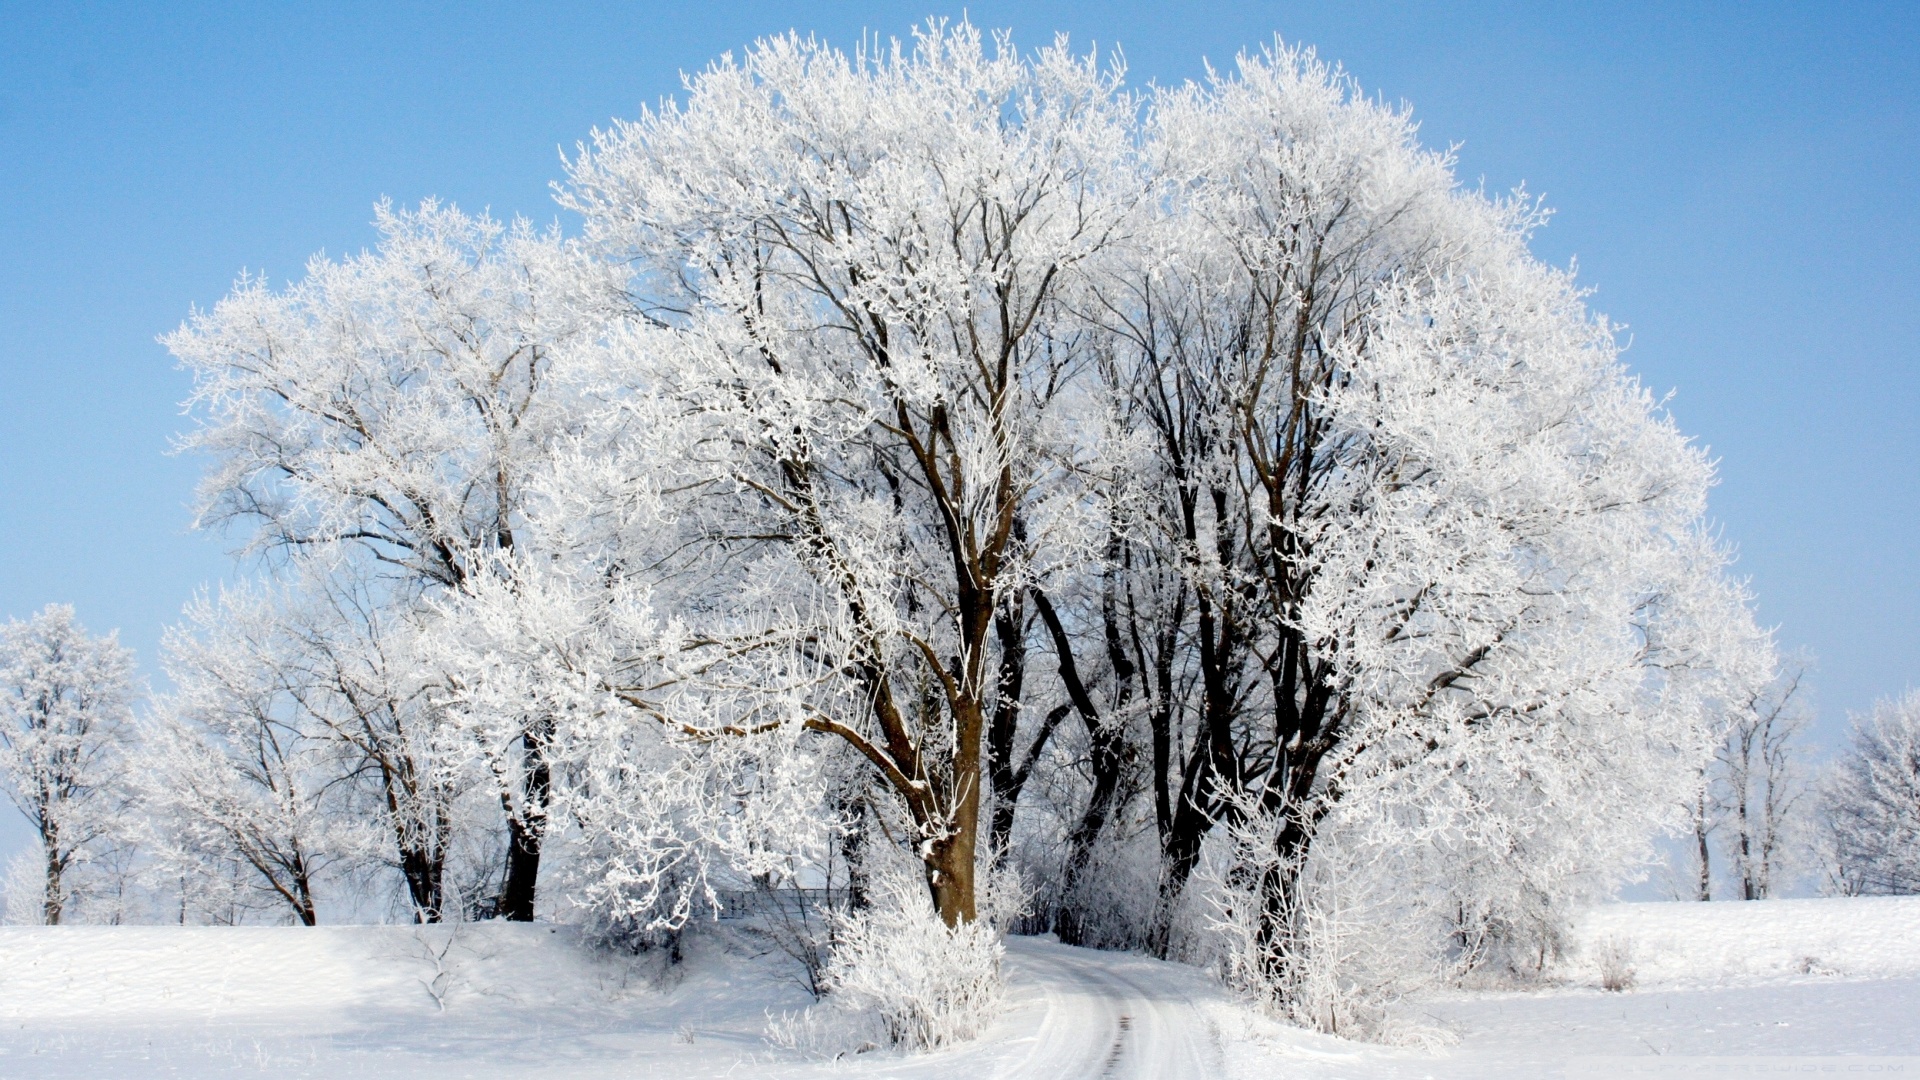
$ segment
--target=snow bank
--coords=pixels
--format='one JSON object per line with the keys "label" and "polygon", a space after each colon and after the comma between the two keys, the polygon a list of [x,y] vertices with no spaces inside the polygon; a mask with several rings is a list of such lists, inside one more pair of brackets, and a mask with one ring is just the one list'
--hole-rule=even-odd
{"label": "snow bank", "polygon": [[689,940],[686,964],[667,970],[658,954],[635,956],[592,948],[572,928],[535,924],[482,923],[447,926],[232,927],[106,926],[0,928],[0,1076],[67,1080],[248,1077],[405,1080],[467,1076],[559,1077],[719,1076],[766,1056],[765,1017],[810,1000],[772,959],[738,954],[717,940]]}
{"label": "snow bank", "polygon": [[1624,944],[1637,986],[1722,986],[1763,983],[1814,977],[1884,978],[1920,976],[1920,896],[1747,901],[1634,903],[1607,905],[1592,909],[1576,927],[1577,946],[1560,973],[1578,983],[1599,984],[1599,959],[1608,941]]}
{"label": "snow bank", "polygon": [[231,1019],[287,1013],[313,1014],[365,1009],[399,1013],[443,1011],[450,1003],[476,996],[529,1002],[606,999],[607,983],[620,975],[601,955],[579,946],[571,928],[504,923],[433,927],[204,927],[144,926],[3,927],[0,936],[0,1021],[162,1020],[170,1016]]}

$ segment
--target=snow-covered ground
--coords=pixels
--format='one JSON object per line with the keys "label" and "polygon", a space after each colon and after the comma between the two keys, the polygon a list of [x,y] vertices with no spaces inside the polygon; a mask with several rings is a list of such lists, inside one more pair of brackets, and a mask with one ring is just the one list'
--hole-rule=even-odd
{"label": "snow-covered ground", "polygon": [[1568,976],[1592,982],[1599,977],[1594,961],[1601,942],[1609,938],[1627,945],[1637,985],[1662,987],[1736,985],[1797,980],[1808,975],[1866,979],[1920,975],[1920,897],[1863,897],[1843,899],[1797,899],[1748,902],[1615,904],[1591,911],[1579,927],[1582,948],[1569,966]]}
{"label": "snow-covered ground", "polygon": [[[1417,1078],[1495,1080],[1566,1076],[1637,1075],[1608,1058],[1909,1056],[1900,1075],[1920,1076],[1920,897],[1608,905],[1590,912],[1577,929],[1577,947],[1556,973],[1555,985],[1531,990],[1440,994],[1404,1005],[1404,1016],[1457,1041],[1438,1050],[1393,1049],[1321,1037],[1257,1020],[1247,1020],[1235,1041],[1235,1075],[1396,1080]],[[1633,974],[1633,988],[1619,994],[1602,990],[1598,956],[1609,941],[1622,949]],[[1716,1072],[1672,1072],[1676,1075],[1753,1075],[1757,1061]]]}
{"label": "snow-covered ground", "polygon": [[[0,1077],[815,1077],[1119,1077],[1488,1078],[1604,1075],[1603,1056],[1700,1055],[1920,1055],[1920,898],[1615,905],[1595,911],[1581,927],[1582,948],[1550,989],[1450,994],[1407,1004],[1410,1016],[1457,1041],[1430,1051],[1359,1044],[1286,1027],[1242,1010],[1201,971],[1133,956],[1088,952],[1028,938],[1008,942],[1009,1009],[981,1041],[913,1059],[876,1052],[832,1063],[811,1060],[765,1041],[768,1016],[803,1008],[809,1000],[778,955],[754,955],[739,938],[693,937],[685,965],[664,973],[651,958],[618,958],[581,947],[569,929],[540,926],[249,928],[110,927],[0,928]],[[1636,983],[1627,993],[1601,991],[1593,958],[1603,939],[1626,944]]]}

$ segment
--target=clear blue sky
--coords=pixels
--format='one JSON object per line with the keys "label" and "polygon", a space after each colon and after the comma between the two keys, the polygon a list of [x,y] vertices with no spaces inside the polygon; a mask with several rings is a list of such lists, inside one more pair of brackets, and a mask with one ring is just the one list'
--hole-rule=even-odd
{"label": "clear blue sky", "polygon": [[[1630,363],[1723,463],[1713,508],[1783,643],[1817,654],[1817,692],[1828,734],[1874,698],[1920,684],[1920,477],[1920,182],[1920,5],[1239,3],[970,3],[971,18],[1032,46],[1063,30],[1081,44],[1123,47],[1135,82],[1187,80],[1278,33],[1344,63],[1370,91],[1413,104],[1429,144],[1459,143],[1462,178],[1502,191],[1523,181],[1560,211],[1535,248],[1556,264],[1576,258],[1597,308],[1631,327]],[[903,36],[932,4],[597,4],[58,5],[0,0],[0,616],[24,617],[48,601],[72,601],[92,629],[118,628],[152,674],[159,632],[196,588],[231,572],[219,540],[189,533],[187,505],[198,465],[164,455],[188,383],[152,338],[223,294],[241,268],[297,277],[308,254],[368,245],[372,201],[440,195],[465,207],[550,220],[559,148],[678,89],[678,75],[760,35],[797,28],[845,45],[867,30]]]}

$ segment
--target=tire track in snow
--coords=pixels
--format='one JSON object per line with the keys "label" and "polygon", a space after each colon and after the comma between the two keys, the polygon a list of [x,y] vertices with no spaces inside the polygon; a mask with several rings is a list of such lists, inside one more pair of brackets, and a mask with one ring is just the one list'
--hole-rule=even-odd
{"label": "tire track in snow", "polygon": [[1215,1025],[1196,1005],[1196,998],[1217,995],[1207,974],[1187,967],[1133,955],[1077,948],[1039,939],[1011,937],[1006,942],[1007,1011],[979,1040],[928,1054],[868,1063],[835,1062],[834,1073],[884,1077],[890,1080],[1215,1080],[1224,1073],[1223,1051]]}
{"label": "tire track in snow", "polygon": [[1203,974],[1128,954],[1106,953],[1031,939],[1008,939],[1010,988],[1017,994],[1037,992],[1043,1012],[1027,1054],[988,1074],[1003,1080],[1209,1080],[1222,1074],[1222,1054],[1206,1018],[1195,1005],[1190,990]]}

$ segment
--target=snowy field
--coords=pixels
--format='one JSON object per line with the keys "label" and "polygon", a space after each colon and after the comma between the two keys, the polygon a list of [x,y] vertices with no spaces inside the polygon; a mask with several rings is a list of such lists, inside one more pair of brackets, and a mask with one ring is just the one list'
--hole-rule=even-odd
{"label": "snowy field", "polygon": [[[1045,1077],[1505,1078],[1602,1075],[1579,1057],[1677,1055],[1920,1055],[1920,898],[1613,905],[1593,913],[1581,927],[1582,948],[1553,987],[1527,992],[1458,993],[1406,1004],[1408,1015],[1451,1041],[1436,1049],[1381,1047],[1307,1033],[1247,1013],[1195,969],[1024,938],[1008,942],[1009,1009],[979,1042],[911,1059],[878,1052],[828,1063],[767,1043],[767,1018],[809,1002],[778,954],[756,956],[739,938],[695,937],[679,969],[586,951],[566,928],[498,924],[419,930],[403,927],[275,928],[84,927],[0,928],[0,1077],[754,1077],[758,1076]],[[1602,940],[1619,944],[1635,972],[1632,990],[1603,992],[1594,959]]]}

